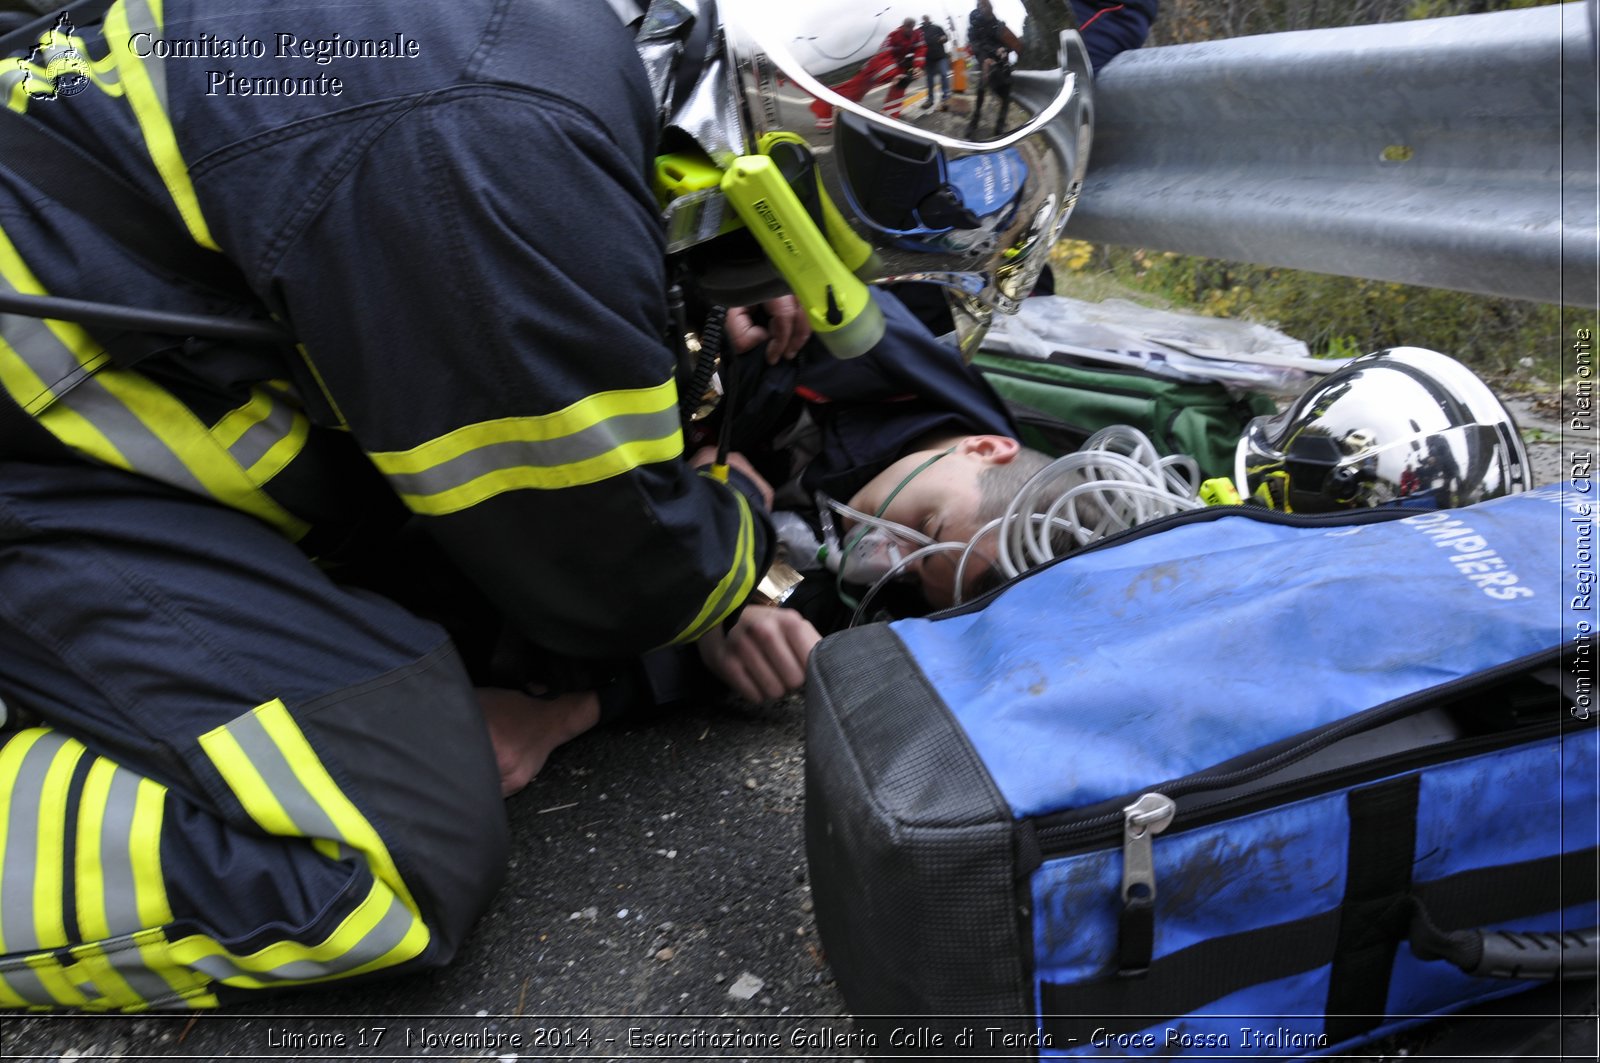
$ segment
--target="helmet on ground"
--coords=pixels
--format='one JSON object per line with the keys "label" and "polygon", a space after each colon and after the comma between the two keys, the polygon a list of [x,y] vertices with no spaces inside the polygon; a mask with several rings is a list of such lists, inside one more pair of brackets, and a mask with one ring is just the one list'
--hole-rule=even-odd
{"label": "helmet on ground", "polygon": [[1240,494],[1285,511],[1315,513],[1387,505],[1444,508],[1461,506],[1529,489],[1532,481],[1526,451],[1512,415],[1479,377],[1454,358],[1423,348],[1397,347],[1355,358],[1308,389],[1284,412],[1250,421],[1237,447],[1235,477]]}
{"label": "helmet on ground", "polygon": [[[668,73],[651,75],[668,114],[657,175],[671,251],[685,257],[704,286],[730,305],[783,288],[749,226],[736,216],[720,179],[742,158],[767,155],[790,185],[846,271],[866,284],[917,281],[945,286],[965,349],[974,349],[994,309],[1012,313],[1032,289],[1075,202],[1087,163],[1091,129],[1090,68],[1068,4],[1043,0],[994,0],[994,25],[969,28],[972,0],[935,0],[902,9],[856,3],[717,0],[720,39],[707,42],[704,69],[691,89],[665,93]],[[943,63],[959,64],[966,91],[951,95]]]}

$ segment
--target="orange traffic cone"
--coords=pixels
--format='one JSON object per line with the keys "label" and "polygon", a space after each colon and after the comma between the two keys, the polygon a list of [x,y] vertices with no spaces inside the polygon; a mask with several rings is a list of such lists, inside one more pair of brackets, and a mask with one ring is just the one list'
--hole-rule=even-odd
{"label": "orange traffic cone", "polygon": [[958,52],[952,57],[952,84],[954,93],[965,93],[967,88],[966,63],[965,57]]}

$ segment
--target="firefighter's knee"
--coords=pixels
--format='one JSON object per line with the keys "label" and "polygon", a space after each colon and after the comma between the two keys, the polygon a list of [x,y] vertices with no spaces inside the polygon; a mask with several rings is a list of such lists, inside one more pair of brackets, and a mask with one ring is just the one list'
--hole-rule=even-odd
{"label": "firefighter's knee", "polygon": [[452,649],[446,646],[377,683],[309,707],[302,717],[312,743],[336,748],[353,796],[389,843],[399,869],[430,932],[431,946],[418,962],[434,967],[450,960],[503,881],[509,843],[506,815],[494,756],[471,684]]}

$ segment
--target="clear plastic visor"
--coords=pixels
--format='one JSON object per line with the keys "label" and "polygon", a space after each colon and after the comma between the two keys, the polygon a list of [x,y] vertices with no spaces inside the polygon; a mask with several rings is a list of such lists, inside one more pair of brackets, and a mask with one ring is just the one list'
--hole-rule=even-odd
{"label": "clear plastic visor", "polygon": [[[1061,51],[1060,33],[1076,28],[1067,5],[1036,0],[994,0],[984,18],[979,4],[933,0],[918,7],[915,15],[879,5],[862,5],[856,0],[810,0],[780,4],[748,0],[724,0],[721,5],[728,45],[741,72],[789,81],[800,95],[873,124],[955,152],[991,151],[1019,143],[1049,125],[1073,100],[1074,78]],[[893,106],[932,73],[931,96],[940,97],[946,70],[954,78],[959,63],[964,95],[975,97],[979,87],[999,96],[997,60],[1011,82],[1003,88],[1014,102],[1003,122],[970,123],[968,110],[936,116]],[[920,94],[911,104],[927,102]],[[752,65],[770,69],[748,71]]]}
{"label": "clear plastic visor", "polygon": [[979,331],[994,309],[1010,313],[1030,293],[1077,198],[1087,161],[1092,123],[1087,58],[1064,3],[1000,0],[984,15],[971,1],[928,4],[907,10],[828,1],[779,4],[727,0],[720,6],[741,123],[750,149],[770,133],[802,136],[816,162],[816,177],[852,235],[836,243],[848,268],[867,283],[927,282],[951,289],[960,327],[964,314]]}

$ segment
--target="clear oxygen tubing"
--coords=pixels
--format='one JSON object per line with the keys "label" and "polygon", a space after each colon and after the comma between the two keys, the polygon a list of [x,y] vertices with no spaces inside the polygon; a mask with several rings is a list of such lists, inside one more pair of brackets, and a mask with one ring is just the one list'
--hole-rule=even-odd
{"label": "clear oxygen tubing", "polygon": [[872,598],[887,584],[921,558],[940,552],[960,552],[955,578],[953,605],[961,603],[969,561],[987,537],[995,537],[991,561],[1003,578],[1010,579],[1105,536],[1161,516],[1203,507],[1197,493],[1201,478],[1196,461],[1185,455],[1161,456],[1146,435],[1131,426],[1116,425],[1094,433],[1080,449],[1045,466],[1026,481],[1001,516],[988,521],[966,542],[930,543],[899,560],[870,587],[857,606],[850,625],[860,623]]}
{"label": "clear oxygen tubing", "polygon": [[[925,557],[944,552],[961,552],[963,565],[972,544],[965,542],[930,542],[900,559],[883,573],[867,590],[856,605],[849,626],[856,627],[866,614],[868,606],[881,590],[900,576],[905,570]],[[955,591],[955,604],[959,604],[960,598],[959,583]],[[958,581],[963,570],[958,566]]]}

